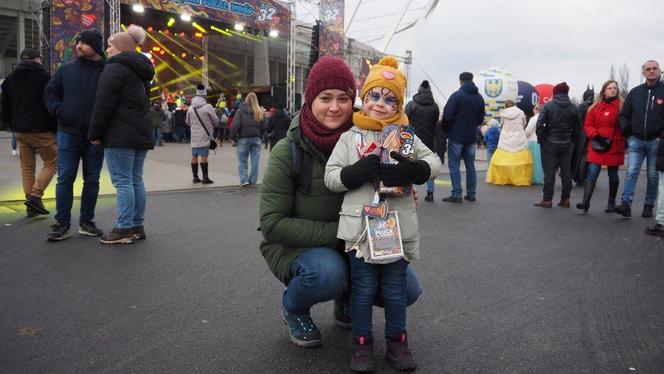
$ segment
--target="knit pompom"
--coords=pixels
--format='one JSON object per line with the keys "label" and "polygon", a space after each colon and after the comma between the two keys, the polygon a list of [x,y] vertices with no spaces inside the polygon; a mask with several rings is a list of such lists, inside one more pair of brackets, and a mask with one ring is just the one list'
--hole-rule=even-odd
{"label": "knit pompom", "polygon": [[389,66],[395,69],[398,69],[398,62],[395,57],[391,56],[385,56],[378,62],[378,66],[379,65]]}
{"label": "knit pompom", "polygon": [[135,40],[137,44],[142,45],[146,38],[145,30],[141,27],[133,24],[128,27],[127,26],[126,32]]}

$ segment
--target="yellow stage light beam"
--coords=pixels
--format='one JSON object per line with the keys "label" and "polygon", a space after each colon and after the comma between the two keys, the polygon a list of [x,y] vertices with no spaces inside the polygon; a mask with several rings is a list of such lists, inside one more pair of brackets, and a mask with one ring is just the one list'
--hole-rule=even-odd
{"label": "yellow stage light beam", "polygon": [[245,32],[240,32],[233,30],[229,30],[229,32],[235,35],[246,38],[250,40],[258,42],[262,39]]}
{"label": "yellow stage light beam", "polygon": [[[236,65],[229,61],[215,54],[208,51],[208,55],[213,57],[220,61],[226,65],[234,69],[238,69],[237,65]],[[174,39],[168,36],[169,35],[164,35],[176,44],[188,51],[192,54],[199,55],[203,53],[197,53],[186,47]],[[196,44],[192,42],[187,39],[180,39],[183,41],[202,51],[202,49]]]}
{"label": "yellow stage light beam", "polygon": [[187,80],[192,77],[196,76],[200,76],[202,72],[200,69],[199,71],[191,72],[185,75],[179,76],[167,82],[165,82],[161,84],[161,88],[162,88],[178,83],[178,82]]}
{"label": "yellow stage light beam", "polygon": [[[146,34],[147,36],[168,53],[180,64],[188,71],[193,71],[197,70],[196,68],[192,66],[182,59],[161,43],[153,36],[149,34]],[[161,35],[165,35],[162,32]]]}
{"label": "yellow stage light beam", "polygon": [[[195,56],[197,55],[201,55],[203,51],[199,46],[184,38],[179,39],[195,47],[199,52],[192,50],[170,36],[162,32],[161,35],[168,39],[175,44],[182,48],[190,54]],[[216,58],[225,64],[233,68],[233,69],[237,69],[236,65],[233,64],[219,57],[214,54],[208,52],[208,55]],[[208,78],[211,82],[218,85],[214,79]],[[178,55],[173,58],[179,59]],[[167,52],[171,52],[167,50]]]}
{"label": "yellow stage light beam", "polygon": [[121,24],[121,29],[124,31],[126,31],[126,26],[123,24]]}
{"label": "yellow stage light beam", "polygon": [[199,23],[194,22],[193,21],[192,26],[198,30],[203,33],[207,33],[207,30],[198,24]]}
{"label": "yellow stage light beam", "polygon": [[160,55],[156,54],[152,56],[157,59],[162,63],[154,69],[156,74],[161,72],[168,68],[170,70],[176,75],[182,74],[176,70],[168,64],[168,62],[163,59]]}
{"label": "yellow stage light beam", "polygon": [[220,33],[226,36],[232,37],[232,35],[231,33],[217,27],[213,25],[210,26],[211,29]]}

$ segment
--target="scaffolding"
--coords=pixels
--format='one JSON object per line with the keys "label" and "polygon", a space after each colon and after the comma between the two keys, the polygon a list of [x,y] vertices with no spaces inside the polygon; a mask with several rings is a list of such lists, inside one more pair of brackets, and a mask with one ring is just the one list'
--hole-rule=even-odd
{"label": "scaffolding", "polygon": [[108,8],[108,24],[109,28],[108,33],[109,36],[113,34],[117,33],[121,31],[120,11],[121,9],[120,4],[120,0],[105,0]]}
{"label": "scaffolding", "polygon": [[287,99],[286,106],[290,114],[295,113],[296,90],[296,84],[297,80],[296,75],[296,27],[297,23],[296,16],[296,5],[294,0],[289,2],[290,20],[290,27],[289,38],[287,46],[287,78],[286,91]]}

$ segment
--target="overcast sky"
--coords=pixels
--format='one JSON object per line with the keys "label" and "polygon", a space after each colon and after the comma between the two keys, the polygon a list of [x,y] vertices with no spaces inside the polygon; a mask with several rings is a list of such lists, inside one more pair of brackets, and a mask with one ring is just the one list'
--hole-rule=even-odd
{"label": "overcast sky", "polygon": [[[466,70],[476,73],[488,67],[501,67],[512,73],[516,79],[526,81],[532,84],[568,82],[573,96],[580,97],[587,84],[594,85],[598,91],[604,81],[608,79],[611,63],[618,68],[624,64],[629,67],[631,88],[640,83],[640,66],[645,60],[655,59],[664,64],[664,0],[506,0],[502,1],[488,0],[441,0],[426,25],[410,43],[415,62],[412,67],[411,88],[414,92],[427,73],[447,97],[458,88],[458,73]],[[349,30],[348,36],[363,40],[375,38],[375,31],[366,31],[397,20],[389,16],[371,19],[371,14],[389,14],[402,0],[365,0],[356,17],[360,21]],[[410,35],[403,33],[391,43],[388,51],[394,52]],[[350,17],[350,10],[355,0],[346,1],[346,18]],[[427,1],[415,0],[412,5],[419,7]]]}

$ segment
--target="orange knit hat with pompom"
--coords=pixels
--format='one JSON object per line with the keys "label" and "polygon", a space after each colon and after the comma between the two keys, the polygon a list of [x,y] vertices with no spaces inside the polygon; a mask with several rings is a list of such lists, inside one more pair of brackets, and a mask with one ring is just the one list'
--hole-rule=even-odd
{"label": "orange knit hat with pompom", "polygon": [[364,99],[368,91],[376,87],[384,87],[390,89],[395,95],[399,103],[399,108],[403,108],[406,84],[407,80],[403,73],[398,68],[398,61],[392,56],[386,56],[370,68],[370,71],[360,91],[360,97]]}

